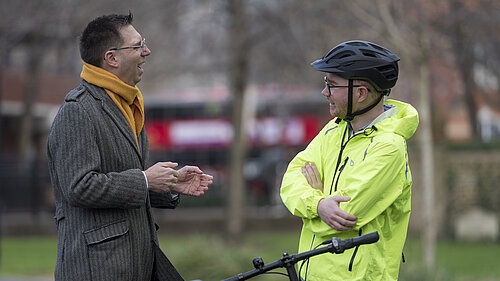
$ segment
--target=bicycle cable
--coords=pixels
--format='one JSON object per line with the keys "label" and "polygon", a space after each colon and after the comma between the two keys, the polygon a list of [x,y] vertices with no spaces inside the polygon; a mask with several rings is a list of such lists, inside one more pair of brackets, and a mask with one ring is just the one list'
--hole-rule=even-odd
{"label": "bicycle cable", "polygon": [[[299,268],[299,271],[298,274],[300,278],[302,268],[305,263],[307,262],[308,266],[309,264],[309,259],[311,258],[306,258],[308,259],[303,260]],[[319,246],[323,245],[325,245],[324,244],[326,241],[319,244],[315,247],[314,246],[313,250],[318,248]],[[300,280],[307,281],[307,273],[305,277],[305,278]]]}
{"label": "bicycle cable", "polygon": [[261,274],[272,274],[281,275],[289,277],[289,275],[285,273],[281,272],[273,271],[269,271],[271,272],[266,272]]}

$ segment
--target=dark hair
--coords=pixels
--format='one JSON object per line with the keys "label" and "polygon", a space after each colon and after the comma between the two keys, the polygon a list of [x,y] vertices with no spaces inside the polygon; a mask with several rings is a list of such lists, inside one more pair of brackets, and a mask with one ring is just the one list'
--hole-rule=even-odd
{"label": "dark hair", "polygon": [[106,51],[113,47],[117,47],[124,43],[119,30],[121,28],[132,24],[133,16],[131,12],[127,15],[105,15],[95,19],[89,23],[82,33],[79,41],[80,53],[82,60],[95,66],[100,67]]}

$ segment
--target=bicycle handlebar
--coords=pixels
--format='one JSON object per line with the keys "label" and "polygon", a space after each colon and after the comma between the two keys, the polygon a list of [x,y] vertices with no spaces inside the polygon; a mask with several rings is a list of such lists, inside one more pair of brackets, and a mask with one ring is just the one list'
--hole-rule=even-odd
{"label": "bicycle handlebar", "polygon": [[350,238],[342,240],[336,238],[332,238],[331,243],[335,245],[336,241],[339,245],[339,247],[334,248],[338,248],[339,252],[336,251],[335,253],[341,253],[345,250],[348,249],[364,244],[369,244],[377,242],[379,238],[378,232],[373,232],[358,237]]}
{"label": "bicycle handlebar", "polygon": [[293,265],[302,260],[321,254],[328,252],[339,254],[344,252],[345,250],[364,244],[369,244],[377,242],[379,238],[378,232],[373,232],[358,237],[341,240],[335,237],[322,243],[323,244],[329,244],[325,247],[314,249],[309,251],[291,255],[284,253],[282,258],[266,265],[263,262],[261,258],[255,258],[253,262],[255,269],[252,270],[245,273],[241,273],[232,277],[222,280],[225,281],[230,281],[245,280],[267,272],[274,269],[279,268],[286,267],[288,274],[296,276],[296,273]]}

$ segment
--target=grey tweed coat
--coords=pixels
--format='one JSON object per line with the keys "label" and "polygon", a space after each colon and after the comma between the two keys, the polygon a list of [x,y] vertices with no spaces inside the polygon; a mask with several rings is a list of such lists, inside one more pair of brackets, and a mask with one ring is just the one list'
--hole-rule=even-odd
{"label": "grey tweed coat", "polygon": [[[132,132],[124,116],[104,90],[83,80],[80,86],[69,92],[54,121],[48,137],[48,150],[49,170],[55,198],[56,208],[55,218],[58,236],[58,253],[55,271],[55,280],[89,281],[112,280],[129,281],[169,280],[178,280],[182,279],[159,249],[154,221],[151,215],[151,206],[162,208],[175,208],[179,201],[170,194],[148,192],[143,172],[146,168],[149,150],[149,143],[144,127],[140,136],[140,144],[138,148]],[[160,274],[153,272],[167,270]]]}

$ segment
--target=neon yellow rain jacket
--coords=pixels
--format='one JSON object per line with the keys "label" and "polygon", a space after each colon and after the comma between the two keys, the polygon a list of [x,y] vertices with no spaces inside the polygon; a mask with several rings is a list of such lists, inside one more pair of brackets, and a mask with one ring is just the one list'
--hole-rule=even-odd
{"label": "neon yellow rain jacket", "polygon": [[[338,124],[333,120],[329,122],[304,150],[299,153],[290,163],[284,176],[280,192],[283,202],[293,215],[302,217],[303,223],[298,252],[309,251],[325,240],[335,237],[342,239],[355,237],[375,231],[379,232],[380,238],[378,242],[345,251],[343,254],[324,254],[313,257],[302,267],[301,276],[309,281],[322,280],[397,280],[410,214],[412,177],[409,169],[406,140],[412,136],[417,128],[419,120],[417,111],[410,104],[388,99],[384,104],[390,108],[377,118],[363,130],[350,137],[347,122],[342,121]],[[334,230],[321,220],[317,212],[317,205],[320,200],[335,195],[351,197],[350,201],[340,203],[340,208],[358,217],[357,224],[352,230],[343,232]],[[311,188],[301,171],[301,167],[307,162],[316,164],[324,186],[324,192]]]}

